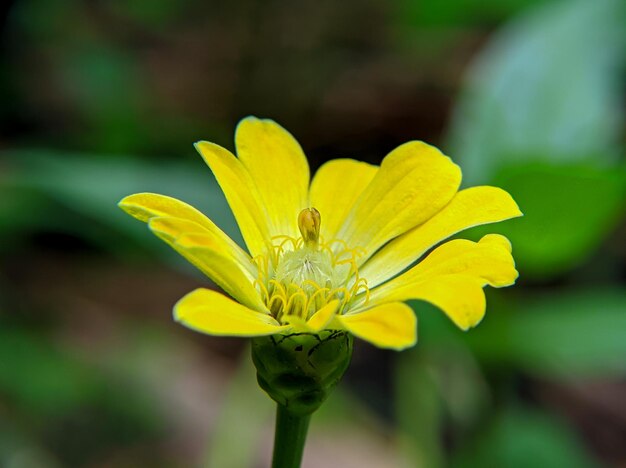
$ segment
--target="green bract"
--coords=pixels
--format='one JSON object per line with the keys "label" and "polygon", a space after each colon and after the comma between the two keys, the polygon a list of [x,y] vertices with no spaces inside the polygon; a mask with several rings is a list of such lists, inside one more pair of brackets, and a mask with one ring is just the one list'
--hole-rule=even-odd
{"label": "green bract", "polygon": [[348,332],[327,330],[317,334],[302,333],[253,338],[252,343],[252,357],[257,370],[258,385],[276,402],[295,414],[310,414],[319,408],[342,377],[352,359],[353,337]]}

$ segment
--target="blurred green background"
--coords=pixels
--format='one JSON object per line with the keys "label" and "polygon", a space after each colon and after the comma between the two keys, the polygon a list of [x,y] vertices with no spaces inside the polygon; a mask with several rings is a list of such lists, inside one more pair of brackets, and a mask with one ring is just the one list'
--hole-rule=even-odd
{"label": "blurred green background", "polygon": [[240,0],[228,2],[189,0],[13,0],[0,6],[0,466],[10,468],[85,467],[265,467],[270,461],[273,403],[256,386],[245,340],[211,338],[188,331],[171,321],[171,306],[183,294],[208,282],[115,205],[123,195],[149,190],[178,197],[202,209],[237,240],[241,238],[213,176],[193,150],[192,142],[205,138],[231,148],[234,125],[248,114],[276,119],[299,139],[313,167],[338,156],[377,162],[396,145],[415,138],[438,145],[464,168],[464,185],[495,184],[513,193],[526,217],[463,234],[473,239],[488,231],[509,235],[521,276],[515,288],[488,292],[488,314],[478,329],[462,334],[435,308],[416,302],[420,341],[415,349],[398,354],[357,343],[353,363],[338,391],[313,421],[303,467],[626,467],[626,189],[625,140],[626,4],[620,0],[370,0],[320,1]]}

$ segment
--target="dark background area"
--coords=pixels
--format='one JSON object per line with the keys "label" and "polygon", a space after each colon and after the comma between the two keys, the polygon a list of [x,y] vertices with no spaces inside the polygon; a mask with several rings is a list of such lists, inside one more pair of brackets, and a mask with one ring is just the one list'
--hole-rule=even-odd
{"label": "dark background area", "polygon": [[618,467],[626,465],[626,167],[624,160],[626,9],[620,0],[475,0],[257,1],[139,0],[133,1],[25,0],[3,3],[0,46],[0,467],[259,467],[268,465],[272,435],[272,402],[257,388],[245,340],[204,337],[172,322],[171,306],[185,293],[208,282],[115,205],[129,193],[151,191],[181,198],[201,209],[237,240],[241,239],[221,192],[191,143],[204,138],[232,149],[235,124],[248,114],[275,119],[300,141],[314,169],[329,158],[346,157],[377,163],[398,144],[417,138],[436,145],[463,167],[465,185],[494,184],[510,191],[526,216],[462,235],[474,239],[489,231],[509,236],[521,277],[515,287],[488,291],[488,313],[480,327],[467,333],[459,332],[437,309],[415,301],[420,341],[414,349],[401,353],[377,350],[359,341],[345,381],[313,421],[303,466],[386,467]]}

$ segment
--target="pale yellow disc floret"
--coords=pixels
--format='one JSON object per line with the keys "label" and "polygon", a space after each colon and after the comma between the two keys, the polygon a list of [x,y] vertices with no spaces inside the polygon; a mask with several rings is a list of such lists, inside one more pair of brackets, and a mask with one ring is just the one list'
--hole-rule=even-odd
{"label": "pale yellow disc floret", "polygon": [[256,282],[267,306],[278,321],[289,321],[290,315],[306,320],[318,310],[333,300],[340,300],[339,314],[343,311],[355,295],[361,292],[368,293],[366,281],[358,276],[358,270],[356,260],[358,253],[357,249],[351,249],[341,241],[324,242],[320,237],[321,214],[314,208],[308,208],[301,211],[298,217],[298,224],[302,237],[297,239],[287,236],[277,236],[272,251],[256,258],[259,269],[259,277]]}

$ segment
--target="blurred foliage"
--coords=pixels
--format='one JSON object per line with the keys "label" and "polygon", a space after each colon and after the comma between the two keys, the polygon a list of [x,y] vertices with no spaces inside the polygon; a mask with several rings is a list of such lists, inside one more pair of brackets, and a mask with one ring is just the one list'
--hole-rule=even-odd
{"label": "blurred foliage", "polygon": [[[624,67],[626,36],[624,3],[609,0],[597,2],[554,2],[525,13],[495,35],[472,65],[449,131],[450,153],[459,157],[467,186],[486,182],[509,190],[526,216],[497,226],[477,228],[462,236],[476,237],[495,230],[511,238],[522,283],[530,280],[537,283],[567,275],[596,252],[623,221],[626,210],[626,166],[618,160],[623,151],[623,89],[617,75]],[[591,455],[581,448],[578,436],[561,422],[534,410],[522,409],[507,384],[504,390],[510,409],[489,408],[500,389],[492,386],[491,395],[475,366],[476,359],[491,374],[521,372],[532,377],[551,380],[603,379],[625,375],[626,291],[622,288],[587,288],[583,290],[565,286],[539,292],[518,287],[489,301],[489,312],[483,324],[460,341],[434,308],[417,307],[422,337],[430,339],[417,350],[401,357],[398,372],[397,414],[402,428],[410,437],[417,466],[446,466],[442,441],[428,430],[450,419],[448,431],[458,453],[451,466],[528,466],[528,455],[538,467],[596,466]],[[484,425],[487,414],[496,412],[490,425]],[[449,360],[463,365],[450,367]],[[460,388],[454,397],[449,389]]]}
{"label": "blurred foliage", "polygon": [[543,6],[520,17],[497,34],[472,67],[449,132],[451,154],[457,155],[463,168],[464,180],[470,185],[489,183],[506,188],[518,202],[526,217],[497,229],[510,238],[516,249],[516,257],[523,274],[539,277],[552,277],[567,271],[591,255],[621,220],[626,209],[626,166],[620,162],[623,120],[623,91],[617,72],[625,67],[626,35],[626,8],[623,2],[612,0],[593,2],[577,0]]}
{"label": "blurred foliage", "polygon": [[626,373],[626,341],[623,336],[626,325],[626,291],[622,289],[596,289],[585,291],[562,291],[557,295],[543,294],[528,300],[520,300],[511,313],[493,314],[486,319],[484,325],[466,337],[474,352],[485,364],[522,369],[529,374],[548,379],[598,378],[612,376],[618,377]]}
{"label": "blurred foliage", "polygon": [[[0,332],[0,394],[9,407],[4,410],[4,420],[0,432],[11,436],[13,440],[2,437],[0,445],[0,466],[56,466],[81,466],[106,456],[114,448],[154,440],[163,430],[159,407],[148,399],[138,388],[130,387],[115,374],[93,366],[76,355],[76,350],[61,348],[44,335],[27,330],[4,326]],[[23,465],[15,457],[24,457]]]}
{"label": "blurred foliage", "polygon": [[504,2],[497,0],[449,0],[445,2],[434,0],[428,0],[417,2],[409,0],[400,0],[398,8],[400,15],[400,21],[406,22],[409,27],[438,27],[463,26],[501,21],[511,15],[519,12],[531,5],[546,2],[545,0],[511,0]]}
{"label": "blurred foliage", "polygon": [[[236,375],[232,378],[229,384],[228,394],[222,406],[216,428],[206,454],[206,465],[227,468],[254,466],[259,435],[271,420],[274,410],[274,404],[264,393],[258,390],[258,385],[256,381],[256,370],[250,358],[250,350],[246,349],[242,356]],[[245,424],[240,423],[245,420]]]}
{"label": "blurred foliage", "polygon": [[436,381],[436,371],[428,361],[428,357],[422,355],[416,356],[407,354],[400,357],[397,373],[395,400],[399,427],[406,435],[402,445],[415,461],[417,466],[432,467],[443,466],[445,457],[441,436],[443,429],[443,412],[442,396]]}
{"label": "blurred foliage", "polygon": [[619,73],[623,69],[626,47],[625,4],[618,0],[601,0],[593,2],[574,0],[553,2],[524,14],[497,33],[471,67],[449,131],[449,151],[462,163],[465,183],[472,185],[489,181],[501,167],[514,163],[526,163],[535,159],[564,165],[581,162],[600,168],[613,167],[621,152],[623,117],[622,101],[623,91]]}
{"label": "blurred foliage", "polygon": [[[0,465],[14,468],[76,466],[253,466],[267,440],[271,403],[257,388],[246,351],[187,333],[183,342],[171,334],[178,329],[163,313],[170,304],[151,304],[152,315],[134,310],[166,286],[155,279],[153,257],[190,273],[194,270],[114,205],[128,193],[150,191],[177,197],[201,209],[240,244],[242,239],[217,183],[190,145],[203,137],[232,148],[231,133],[237,119],[250,112],[275,118],[300,137],[314,167],[331,157],[346,156],[376,162],[394,146],[414,137],[436,143],[445,134],[443,147],[463,167],[464,185],[493,184],[511,191],[525,217],[461,234],[472,238],[494,230],[510,237],[521,277],[511,290],[488,291],[488,315],[477,329],[462,335],[436,308],[415,301],[421,331],[418,347],[397,356],[359,345],[345,383],[313,420],[312,437],[337,439],[361,466],[383,466],[368,449],[375,448],[391,466],[476,467],[494,466],[583,467],[624,463],[623,439],[626,423],[620,416],[626,351],[624,216],[626,209],[626,167],[624,163],[624,81],[626,41],[626,9],[620,0],[495,0],[324,2],[239,1],[229,2],[26,0],[12,3],[3,33],[0,200]],[[72,262],[95,269],[101,295],[94,299],[75,285],[54,277]],[[544,396],[556,384],[557,398],[591,382],[604,387],[601,404],[565,398],[561,406]],[[77,304],[59,302],[35,280],[40,269],[53,288],[66,288]],[[147,264],[144,290],[132,288],[128,269]],[[107,289],[101,267],[112,262],[120,279]],[[317,454],[319,460],[340,460],[332,451]],[[598,422],[615,437],[593,434]],[[593,415],[580,420],[581,404]],[[602,407],[616,409],[613,423]],[[239,369],[231,377],[222,367]],[[384,451],[403,452],[397,459]]]}
{"label": "blurred foliage", "polygon": [[532,162],[525,164],[511,164],[503,167],[493,179],[493,184],[507,189],[513,196],[525,214],[523,218],[506,223],[496,229],[514,242],[518,267],[522,273],[534,278],[549,278],[571,270],[592,255],[623,219],[626,208],[626,166],[622,165],[611,169],[589,165],[557,165],[547,162]]}
{"label": "blurred foliage", "polygon": [[565,424],[547,415],[513,405],[500,414],[496,415],[489,429],[478,435],[453,461],[450,466],[457,468],[468,467],[498,467],[525,468],[531,463],[536,466],[544,468],[554,468],[567,467],[578,468],[599,466],[580,447],[576,436],[570,432]]}
{"label": "blurred foliage", "polygon": [[70,232],[80,238],[87,239],[96,246],[115,253],[132,254],[141,246],[149,246],[152,253],[156,252],[174,260],[179,258],[159,242],[146,236],[145,226],[128,222],[122,210],[112,209],[124,196],[134,192],[153,192],[165,194],[186,201],[204,212],[237,242],[242,243],[242,239],[223,195],[210,171],[198,157],[195,164],[164,161],[149,163],[121,157],[112,158],[101,155],[77,155],[39,150],[7,152],[3,155],[9,170],[3,178],[1,188],[10,202],[0,207],[0,234],[4,239],[3,246],[15,246],[26,232],[45,228]]}

